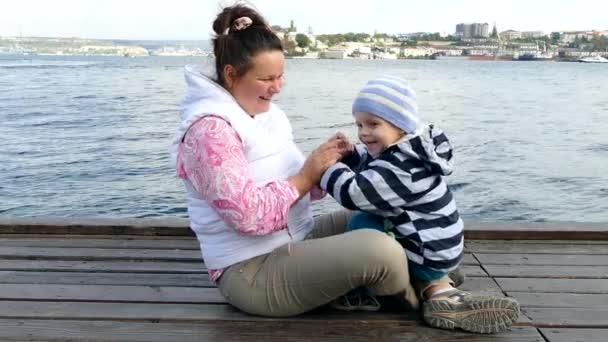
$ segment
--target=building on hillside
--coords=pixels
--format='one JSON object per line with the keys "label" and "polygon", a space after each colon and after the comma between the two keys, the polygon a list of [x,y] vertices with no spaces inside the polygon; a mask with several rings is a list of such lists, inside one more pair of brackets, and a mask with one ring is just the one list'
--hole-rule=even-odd
{"label": "building on hillside", "polygon": [[587,39],[592,39],[593,37],[593,32],[585,31],[565,31],[560,33],[560,42],[566,44],[572,43],[573,42],[577,39],[583,39],[584,36]]}
{"label": "building on hillside", "polygon": [[410,33],[399,33],[395,35],[398,41],[406,41],[408,40],[417,38],[430,34],[429,32],[412,32]]}
{"label": "building on hillside", "polygon": [[319,40],[315,39],[315,42],[314,47],[320,50],[325,49],[327,49],[329,46],[325,43]]}
{"label": "building on hillside", "polygon": [[282,41],[284,41],[285,37],[285,32],[281,31],[273,31],[278,38]]}
{"label": "building on hillside", "polygon": [[433,48],[410,47],[409,47],[402,47],[400,50],[400,54],[404,57],[424,57],[433,55],[437,50]]}
{"label": "building on hillside", "polygon": [[489,31],[489,23],[461,23],[456,26],[456,32],[455,34],[464,38],[484,37],[485,38],[489,37],[490,32]]}
{"label": "building on hillside", "polygon": [[330,59],[343,59],[347,57],[349,53],[348,48],[343,46],[335,46],[333,47],[328,49],[319,54],[320,59],[321,58]]}
{"label": "building on hillside", "polygon": [[316,46],[317,42],[316,37],[315,35],[310,33],[306,33],[305,35],[307,36],[310,42],[310,46]]}
{"label": "building on hillside", "polygon": [[513,30],[508,30],[500,33],[501,40],[502,39],[507,40],[511,40],[518,39],[522,38],[522,32]]}
{"label": "building on hillside", "polygon": [[294,31],[290,32],[287,32],[284,37],[284,40],[289,41],[296,42],[296,36],[298,33]]}
{"label": "building on hillside", "polygon": [[541,31],[522,31],[521,34],[521,38],[524,39],[532,39],[541,38],[545,36],[545,34]]}

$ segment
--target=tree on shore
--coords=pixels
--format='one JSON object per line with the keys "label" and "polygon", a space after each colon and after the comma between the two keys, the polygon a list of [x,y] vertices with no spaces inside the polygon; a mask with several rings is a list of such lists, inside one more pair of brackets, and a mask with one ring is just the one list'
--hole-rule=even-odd
{"label": "tree on shore", "polygon": [[384,39],[389,38],[389,35],[385,33],[379,33],[375,32],[373,38],[376,39]]}
{"label": "tree on shore", "polygon": [[299,33],[298,33],[295,38],[296,42],[298,47],[303,48],[310,46],[311,42],[307,35]]}
{"label": "tree on shore", "polygon": [[494,24],[492,32],[490,37],[493,38],[498,38],[498,34],[496,26],[496,24]]}
{"label": "tree on shore", "polygon": [[596,34],[595,34],[591,40],[591,47],[592,51],[606,51],[608,47],[608,37],[602,35]]}

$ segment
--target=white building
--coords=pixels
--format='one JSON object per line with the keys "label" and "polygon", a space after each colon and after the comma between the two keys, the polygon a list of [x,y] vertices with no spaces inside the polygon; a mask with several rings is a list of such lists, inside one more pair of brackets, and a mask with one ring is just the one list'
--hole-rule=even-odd
{"label": "white building", "polygon": [[522,32],[513,30],[508,30],[500,33],[500,37],[505,40],[511,40],[518,39],[522,38]]}
{"label": "white building", "polygon": [[405,47],[401,49],[401,53],[406,57],[418,57],[429,56],[436,52],[437,51],[433,48],[429,48]]}
{"label": "white building", "polygon": [[566,32],[561,32],[560,37],[560,42],[567,44],[570,43],[574,42],[577,38],[581,40],[584,36],[588,39],[592,39],[593,37],[593,32],[583,31],[564,31]]}
{"label": "white building", "polygon": [[349,53],[348,53],[346,48],[341,46],[337,46],[339,47],[333,47],[321,53],[320,56],[321,58],[332,59],[342,59],[346,58]]}
{"label": "white building", "polygon": [[532,39],[544,37],[546,35],[541,31],[524,31],[522,32],[521,33],[521,38],[527,39],[531,38]]}

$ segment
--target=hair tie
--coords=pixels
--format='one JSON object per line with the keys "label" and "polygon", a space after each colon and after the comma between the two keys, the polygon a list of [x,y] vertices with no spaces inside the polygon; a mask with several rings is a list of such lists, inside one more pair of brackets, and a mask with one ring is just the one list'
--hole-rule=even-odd
{"label": "hair tie", "polygon": [[251,18],[245,16],[234,20],[231,26],[227,28],[224,32],[224,34],[226,34],[230,33],[231,29],[234,29],[234,31],[240,31],[245,29],[252,25],[253,22]]}

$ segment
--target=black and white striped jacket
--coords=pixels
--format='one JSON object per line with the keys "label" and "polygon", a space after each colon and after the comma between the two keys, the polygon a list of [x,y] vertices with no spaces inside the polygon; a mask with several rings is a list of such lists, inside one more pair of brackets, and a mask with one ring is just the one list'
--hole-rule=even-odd
{"label": "black and white striped jacket", "polygon": [[322,175],[321,186],[345,208],[362,211],[382,216],[390,221],[398,232],[405,237],[400,241],[404,247],[409,260],[417,264],[439,271],[451,271],[458,265],[463,255],[463,223],[459,215],[453,196],[443,178],[451,173],[452,146],[443,132],[431,125],[422,130],[420,134],[411,138],[407,136],[381,153],[377,158],[373,159],[363,144],[357,144],[353,153],[331,167]]}

